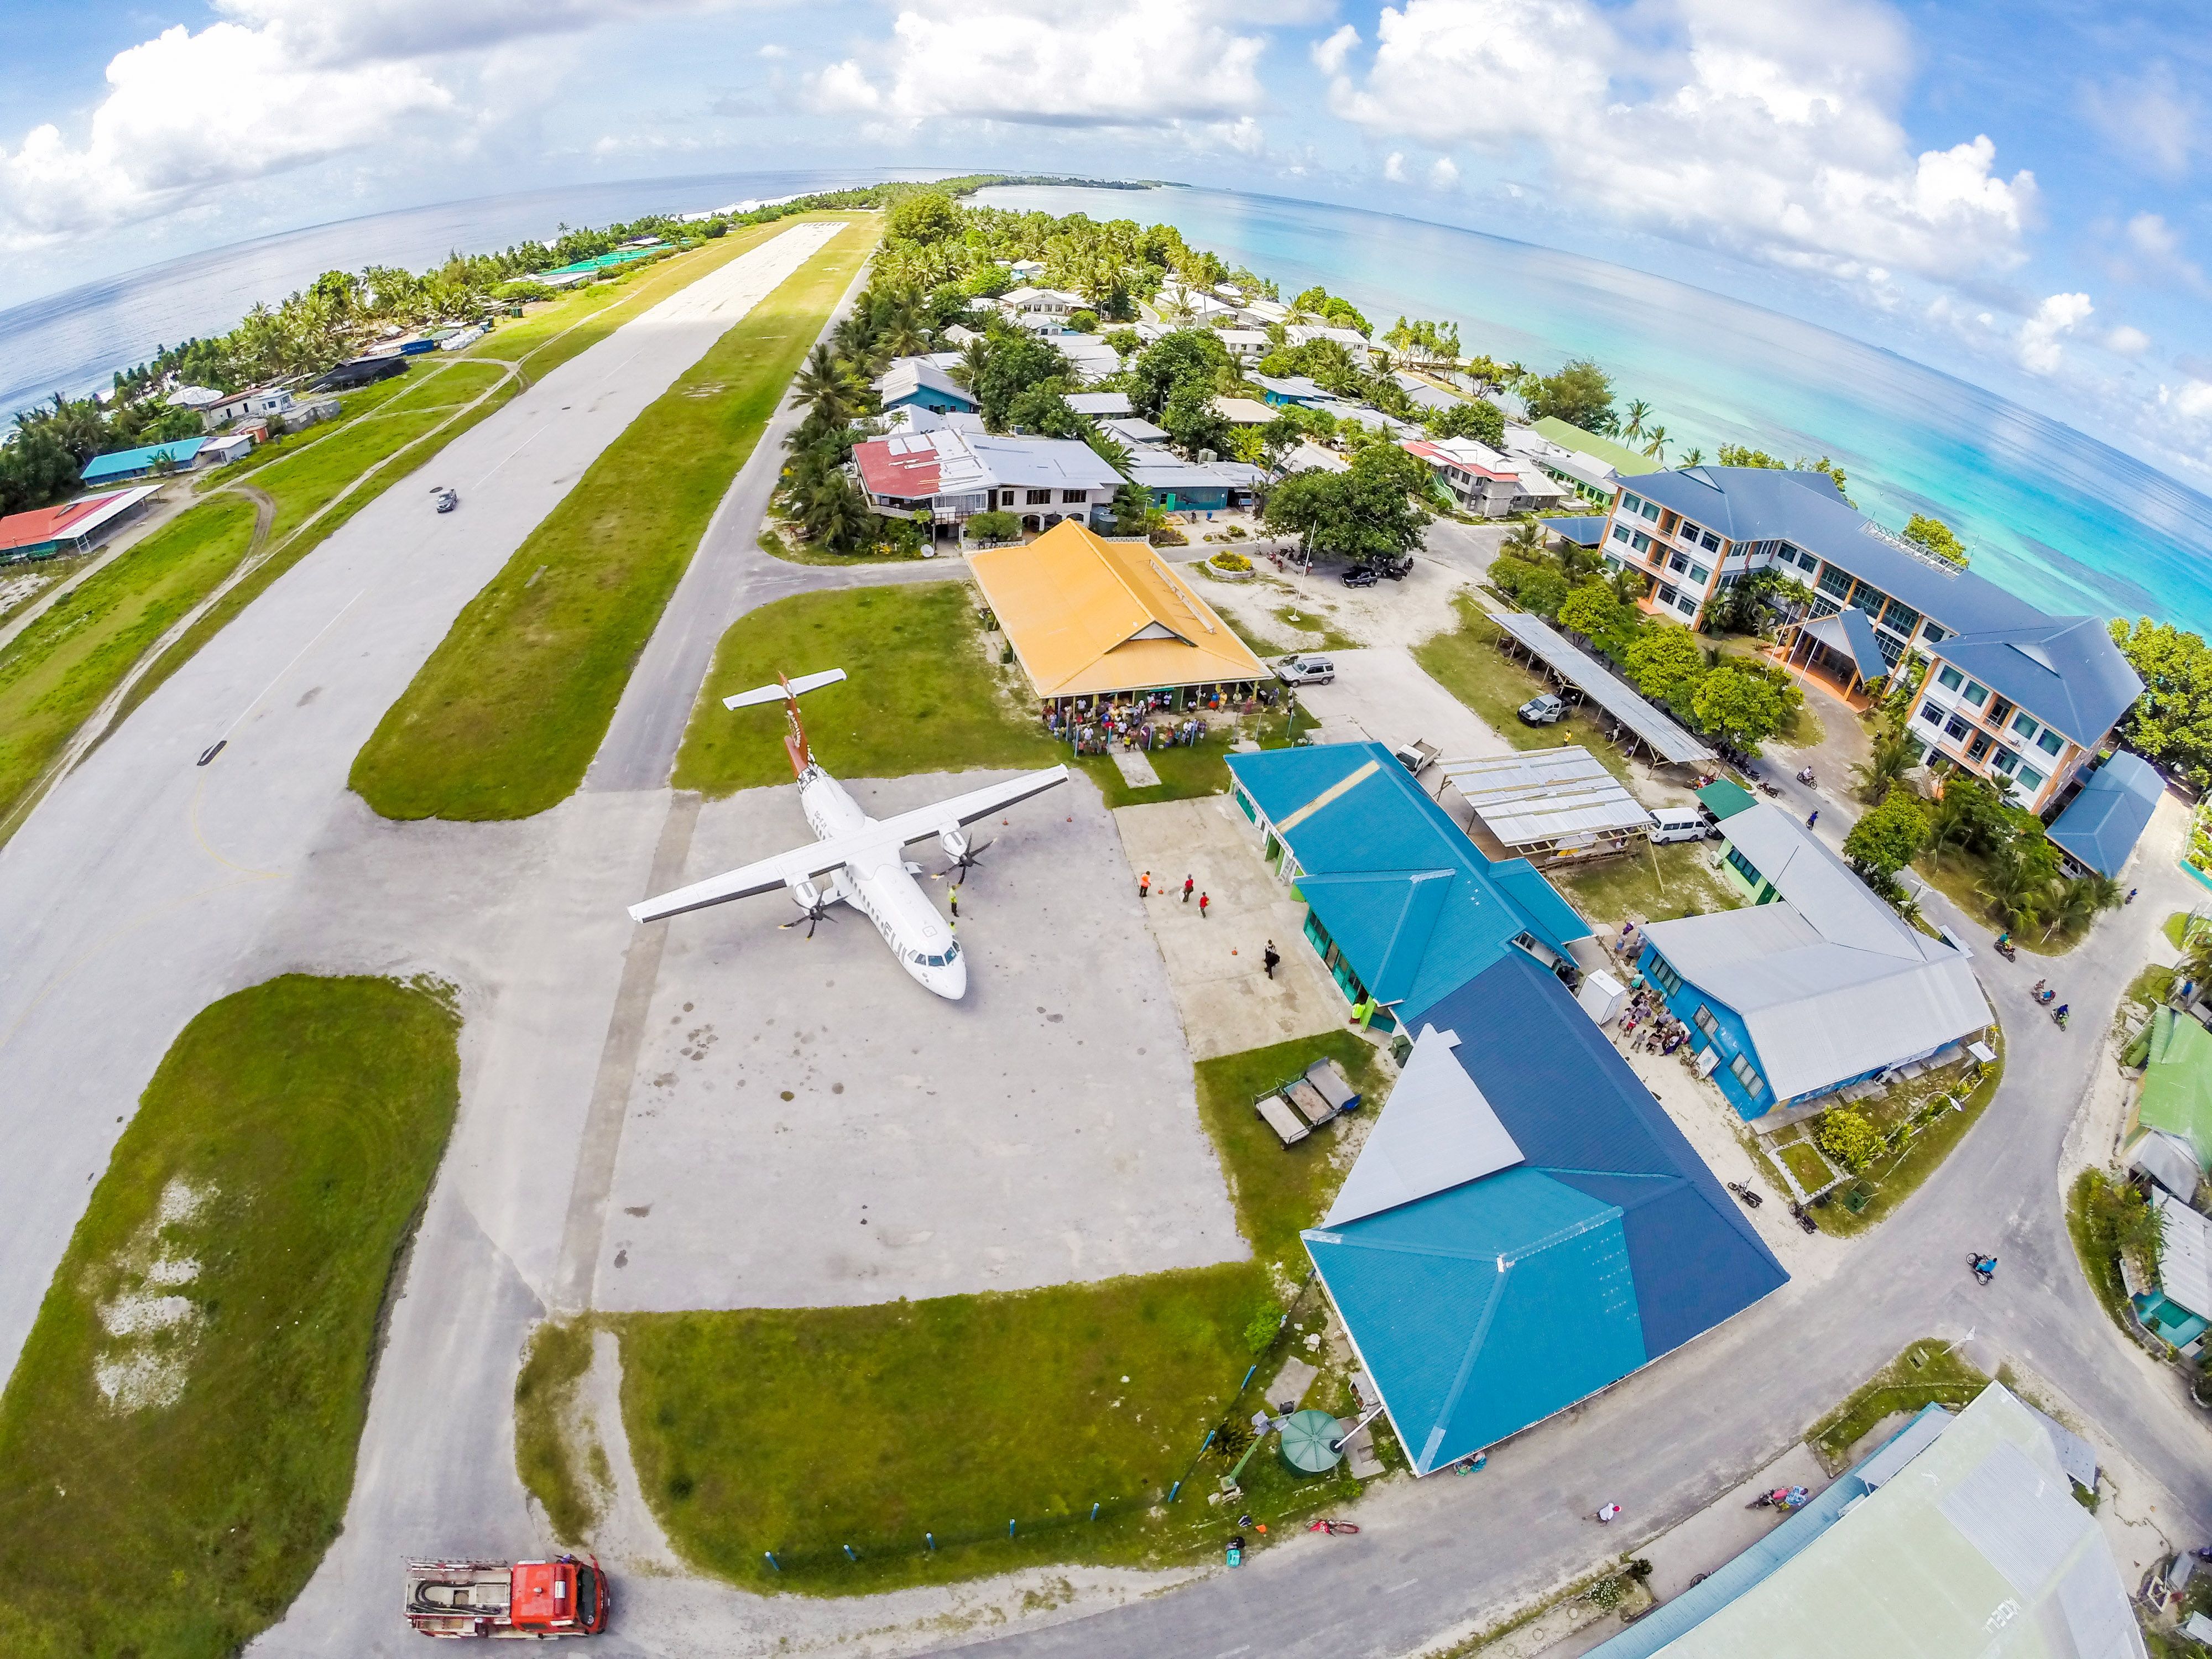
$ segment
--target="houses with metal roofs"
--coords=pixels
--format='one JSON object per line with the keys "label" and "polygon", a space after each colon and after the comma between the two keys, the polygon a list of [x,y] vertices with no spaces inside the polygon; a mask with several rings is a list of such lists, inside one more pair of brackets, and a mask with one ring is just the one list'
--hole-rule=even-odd
{"label": "houses with metal roofs", "polygon": [[2162,1133],[2187,1146],[2200,1174],[2212,1175],[2212,1037],[2191,1014],[2162,1005],[2123,1053],[2123,1064],[2143,1068],[2134,1109],[2136,1127],[2141,1131]]}
{"label": "houses with metal roofs", "polygon": [[1931,1404],[1869,1457],[1740,1554],[1590,1652],[1600,1659],[2143,1659],[2146,1650],[2118,1565],[2095,1518],[2074,1496],[2081,1474],[2095,1479],[2094,1452],[2000,1385],[1991,1384],[1954,1416]]}
{"label": "houses with metal roofs", "polygon": [[179,471],[191,469],[209,440],[200,436],[110,453],[94,458],[82,469],[82,482],[88,486],[112,484],[161,471]]}
{"label": "houses with metal roofs", "polygon": [[2136,755],[2124,750],[2114,753],[2091,774],[2081,790],[2051,825],[2048,837],[2060,850],[2070,869],[2116,878],[2127,862],[2164,793],[2164,782],[2155,769]]}
{"label": "houses with metal roofs", "polygon": [[967,429],[954,415],[946,424],[865,441],[854,446],[853,465],[874,512],[931,525],[933,534],[957,536],[965,520],[981,511],[1000,511],[1018,514],[1025,531],[1042,532],[1069,520],[1080,524],[1109,509],[1122,478],[1086,444],[1078,441],[994,434]]}
{"label": "houses with metal roofs", "polygon": [[1475,440],[1413,438],[1402,441],[1401,447],[1427,464],[1433,474],[1464,509],[1480,516],[1494,517],[1550,509],[1560,504],[1567,493],[1540,466],[1523,458],[1506,455]]}
{"label": "houses with metal roofs", "polygon": [[1018,324],[1048,334],[1065,331],[1068,318],[1074,313],[1090,308],[1090,303],[1081,295],[1064,290],[1024,285],[998,297],[994,303],[1004,314]]}
{"label": "houses with metal roofs", "polygon": [[1374,1027],[1395,1030],[1453,992],[1509,951],[1521,951],[1549,969],[1570,961],[1572,945],[1590,937],[1590,927],[1525,859],[1491,861],[1380,743],[1328,744],[1230,756],[1233,800],[1253,828],[1267,866],[1308,907],[1302,933],[1349,1003],[1368,1011]]}
{"label": "houses with metal roofs", "polygon": [[1030,543],[982,549],[969,556],[973,578],[1040,701],[1063,714],[1079,712],[1097,702],[1158,691],[1170,692],[1179,708],[1192,692],[1249,697],[1271,673],[1190,585],[1184,574],[1142,540],[1105,540],[1070,519]]}
{"label": "houses with metal roofs", "polygon": [[2198,1353],[2205,1331],[2212,1327],[2212,1221],[2170,1193],[2159,1191],[2152,1198],[2162,1222],[2155,1282],[2138,1288],[2130,1285],[2130,1300],[2137,1318],[2147,1330],[2192,1358]]}
{"label": "houses with metal roofs", "polygon": [[926,409],[937,413],[974,412],[979,408],[978,401],[969,391],[954,380],[941,364],[927,356],[895,359],[874,384],[883,409],[887,413],[905,407]]}
{"label": "houses with metal roofs", "polygon": [[1526,454],[1556,481],[1600,508],[1609,508],[1617,497],[1622,479],[1658,471],[1662,464],[1611,440],[1588,432],[1555,416],[1545,416],[1525,427],[1509,425],[1504,434],[1508,449]]}
{"label": "houses with metal roofs", "polygon": [[[1249,502],[1262,477],[1258,468],[1234,460],[1188,461],[1156,441],[1132,446],[1124,468],[1129,482],[1146,491],[1153,505],[1172,511],[1213,511],[1241,507]],[[1130,422],[1107,422],[1116,430],[1129,426]]]}
{"label": "houses with metal roofs", "polygon": [[1722,870],[1751,902],[1745,908],[1644,924],[1638,969],[1692,1032],[1700,1066],[1745,1119],[1808,1101],[1897,1067],[1921,1062],[1974,1036],[1992,1021],[1966,947],[1948,934],[1932,938],[1911,927],[1794,817],[1761,803],[1723,818]]}
{"label": "houses with metal roofs", "polygon": [[118,529],[137,517],[159,488],[143,486],[114,492],[83,497],[64,504],[0,517],[0,564],[88,552],[105,543]]}
{"label": "houses with metal roofs", "polygon": [[1789,1277],[1674,1124],[1553,973],[1524,951],[1510,948],[1419,1018],[1420,1030],[1393,1091],[1328,1215],[1303,1240],[1418,1476],[1433,1473],[1588,1398],[1727,1320],[1785,1283]]}
{"label": "houses with metal roofs", "polygon": [[1777,569],[1813,590],[1814,607],[1789,639],[1790,649],[1850,684],[1877,677],[1869,654],[1891,671],[1911,656],[1928,662],[1927,678],[1909,728],[1923,759],[1937,759],[1990,781],[2019,805],[2041,814],[2059,805],[2142,688],[2099,618],[2050,617],[1996,584],[1905,542],[1853,509],[1826,473],[1699,465],[1632,479],[1611,511],[1604,552],[1610,566],[1648,577],[1647,608],[1695,626],[1729,586],[1759,570]]}

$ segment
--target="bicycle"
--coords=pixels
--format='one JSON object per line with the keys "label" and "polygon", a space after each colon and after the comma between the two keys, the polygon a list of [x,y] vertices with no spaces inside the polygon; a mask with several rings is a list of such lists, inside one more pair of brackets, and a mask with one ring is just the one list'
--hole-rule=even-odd
{"label": "bicycle", "polygon": [[1356,1534],[1361,1530],[1358,1524],[1322,1517],[1311,1522],[1306,1529],[1309,1533],[1320,1532],[1331,1535]]}

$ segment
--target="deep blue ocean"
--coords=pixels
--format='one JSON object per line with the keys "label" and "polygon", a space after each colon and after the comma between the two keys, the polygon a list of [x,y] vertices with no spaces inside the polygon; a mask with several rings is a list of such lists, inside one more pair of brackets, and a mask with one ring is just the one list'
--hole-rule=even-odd
{"label": "deep blue ocean", "polygon": [[[1317,283],[1353,301],[1381,327],[1399,313],[1455,319],[1466,349],[1547,370],[1571,356],[1591,356],[1612,373],[1620,396],[1649,400],[1670,434],[1669,453],[1742,441],[1784,456],[1829,454],[1845,468],[1858,505],[1893,528],[1917,511],[1944,518],[1973,550],[1975,569],[2057,614],[2152,615],[2212,635],[2212,499],[2104,443],[1963,380],[1825,328],[1670,280],[1586,258],[1466,230],[1352,209],[1215,191],[1008,187],[983,193],[995,205],[1171,222],[1193,241],[1276,279],[1287,295]],[[739,174],[593,185],[446,204],[319,226],[178,258],[0,311],[0,411],[21,408],[58,389],[82,394],[165,343],[228,329],[257,300],[276,301],[325,270],[381,263],[422,268],[453,251],[486,251],[580,225],[864,182],[882,169]]]}
{"label": "deep blue ocean", "polygon": [[1462,229],[1352,209],[1223,191],[1176,188],[1139,192],[1009,186],[981,193],[992,206],[1172,223],[1191,241],[1277,281],[1286,296],[1316,283],[1352,301],[1381,331],[1400,313],[1457,321],[1464,349],[1548,371],[1570,356],[1590,356],[1612,374],[1619,398],[1647,399],[1669,434],[1668,456],[1698,445],[1711,459],[1722,442],[1746,443],[1784,457],[1829,455],[1844,468],[1859,507],[1894,529],[1918,511],[1946,520],[1973,551],[1973,568],[2053,613],[2158,617],[2212,636],[2212,499],[2104,443],[1966,381],[1829,330],[1676,282],[1586,258]]}

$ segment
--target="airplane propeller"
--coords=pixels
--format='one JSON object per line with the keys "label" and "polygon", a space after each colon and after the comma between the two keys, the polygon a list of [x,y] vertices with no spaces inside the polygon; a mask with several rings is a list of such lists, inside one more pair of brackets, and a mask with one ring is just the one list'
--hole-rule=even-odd
{"label": "airplane propeller", "polygon": [[827,909],[829,900],[822,897],[809,906],[802,915],[779,926],[780,932],[799,927],[802,921],[806,925],[806,938],[811,940],[819,921],[827,920],[835,922],[839,919]]}
{"label": "airplane propeller", "polygon": [[992,843],[985,842],[976,846],[963,846],[950,869],[941,873],[938,878],[942,879],[948,878],[957,878],[964,877],[969,870],[981,864],[980,854]]}

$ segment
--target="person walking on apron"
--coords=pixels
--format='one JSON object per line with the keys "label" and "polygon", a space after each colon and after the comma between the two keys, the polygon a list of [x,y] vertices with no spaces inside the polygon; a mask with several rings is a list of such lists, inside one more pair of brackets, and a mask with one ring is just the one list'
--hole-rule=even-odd
{"label": "person walking on apron", "polygon": [[1272,981],[1274,977],[1275,970],[1281,959],[1279,952],[1270,939],[1267,943],[1263,957],[1263,963],[1267,978]]}
{"label": "person walking on apron", "polygon": [[1195,887],[1194,878],[1188,873],[1182,887],[1182,902],[1186,903],[1189,902]]}

